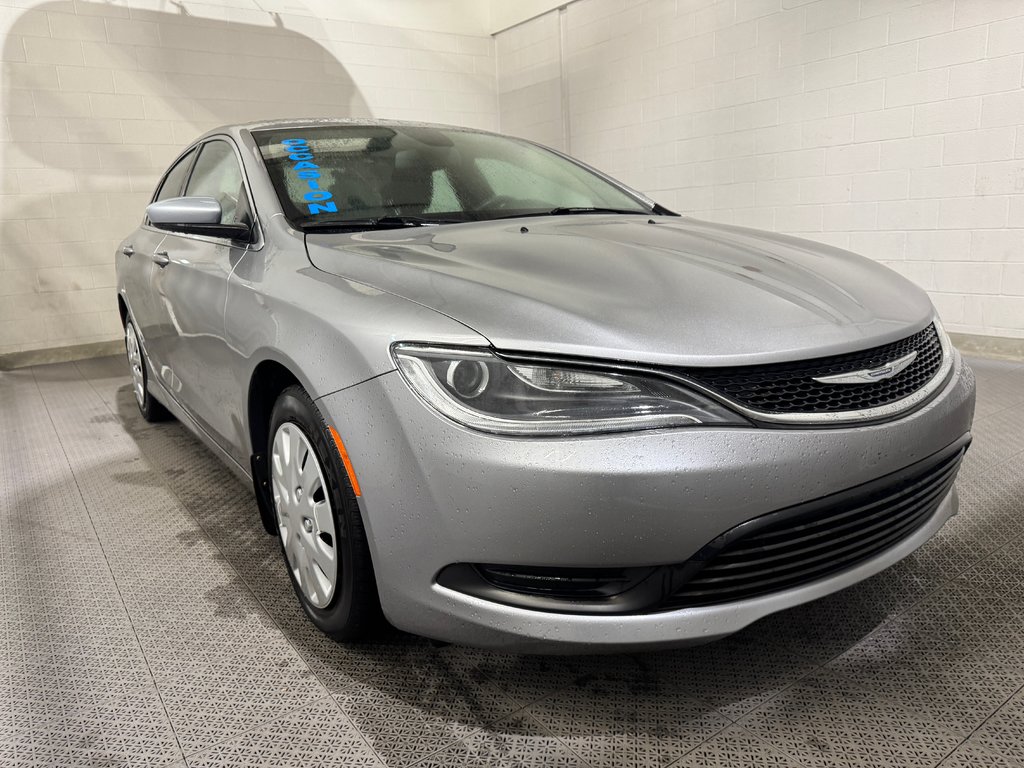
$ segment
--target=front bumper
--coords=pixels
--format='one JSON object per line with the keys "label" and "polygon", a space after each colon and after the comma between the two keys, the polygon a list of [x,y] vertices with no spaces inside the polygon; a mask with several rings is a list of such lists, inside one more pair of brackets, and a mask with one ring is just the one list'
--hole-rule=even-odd
{"label": "front bumper", "polygon": [[491,563],[567,567],[630,567],[681,563],[724,531],[752,518],[863,484],[926,458],[969,434],[974,404],[973,375],[957,354],[951,379],[929,404],[900,419],[889,423],[824,429],[693,428],[574,438],[528,439],[495,437],[461,428],[431,411],[414,396],[396,372],[323,398],[319,405],[344,438],[363,490],[362,504],[383,608],[390,621],[402,629],[447,641],[528,652],[605,651],[673,646],[725,636],[768,614],[812,600],[858,582],[905,557],[930,538],[958,508],[955,490],[950,491],[927,522],[898,544],[849,569],[796,588],[730,603],[643,614],[604,616],[530,610],[474,597],[436,584],[437,573],[452,563]]}

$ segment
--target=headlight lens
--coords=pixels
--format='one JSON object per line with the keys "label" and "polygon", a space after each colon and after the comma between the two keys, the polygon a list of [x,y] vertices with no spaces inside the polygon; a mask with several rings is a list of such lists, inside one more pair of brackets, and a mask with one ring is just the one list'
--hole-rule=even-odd
{"label": "headlight lens", "polygon": [[710,424],[748,424],[743,418],[706,396],[660,379],[640,375],[507,362],[486,351],[401,344],[392,348],[396,364],[413,391],[440,413],[461,424],[482,431],[505,435],[538,436],[597,433]]}

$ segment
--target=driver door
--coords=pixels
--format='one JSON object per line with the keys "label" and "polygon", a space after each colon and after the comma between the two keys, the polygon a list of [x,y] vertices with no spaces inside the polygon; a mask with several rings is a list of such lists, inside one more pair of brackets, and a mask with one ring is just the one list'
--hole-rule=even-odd
{"label": "driver door", "polygon": [[[224,335],[224,317],[229,275],[251,244],[216,237],[168,232],[154,255],[156,266],[152,292],[165,320],[164,332],[157,336],[154,356],[163,363],[159,374],[168,390],[204,430],[230,455],[238,454],[229,441],[234,431],[227,414],[240,412],[234,400],[240,396],[225,364],[231,357]],[[235,147],[227,138],[214,138],[202,144],[183,194],[216,198],[222,209],[221,224],[253,224],[253,215]]]}
{"label": "driver door", "polygon": [[[168,233],[152,226],[147,219],[123,246],[122,255],[127,261],[128,268],[124,270],[126,299],[134,322],[142,341],[150,368],[149,375],[151,379],[159,376],[163,362],[156,353],[160,346],[159,337],[165,333],[166,314],[155,298],[153,291],[154,280],[159,270],[152,255],[161,250]],[[191,148],[180,157],[166,173],[152,202],[156,202],[181,196],[197,153],[195,148]]]}

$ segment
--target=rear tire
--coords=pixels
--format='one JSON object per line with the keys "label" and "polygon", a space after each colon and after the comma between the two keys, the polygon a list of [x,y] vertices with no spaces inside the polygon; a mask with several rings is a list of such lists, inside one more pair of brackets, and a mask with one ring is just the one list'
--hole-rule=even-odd
{"label": "rear tire", "polygon": [[164,421],[171,419],[172,415],[164,406],[152,397],[148,387],[148,372],[147,361],[132,320],[128,319],[125,325],[125,339],[126,353],[132,376],[132,386],[135,399],[141,414],[145,421],[152,423]]}
{"label": "rear tire", "polygon": [[366,640],[374,637],[382,623],[378,594],[366,535],[356,497],[326,423],[308,394],[300,386],[291,386],[280,395],[272,411],[267,451],[270,488],[284,559],[292,585],[306,614],[318,629],[338,641]]}

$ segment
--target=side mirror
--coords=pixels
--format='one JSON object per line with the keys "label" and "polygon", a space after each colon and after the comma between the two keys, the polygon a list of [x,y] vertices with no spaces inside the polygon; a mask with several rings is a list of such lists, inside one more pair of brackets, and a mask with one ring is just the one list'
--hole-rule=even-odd
{"label": "side mirror", "polygon": [[250,227],[243,224],[220,224],[222,213],[221,203],[211,197],[177,197],[156,202],[147,206],[146,212],[150,222],[154,227],[164,230],[183,233],[225,238],[236,240],[248,240],[251,235]]}

